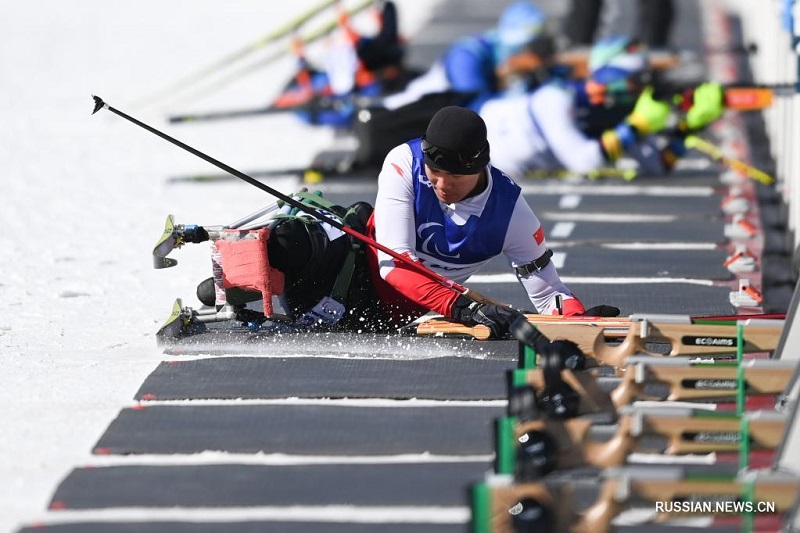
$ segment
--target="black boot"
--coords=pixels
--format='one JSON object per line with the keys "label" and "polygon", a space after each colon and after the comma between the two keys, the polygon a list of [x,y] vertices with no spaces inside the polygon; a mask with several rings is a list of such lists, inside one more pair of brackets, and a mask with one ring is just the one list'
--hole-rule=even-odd
{"label": "black boot", "polygon": [[214,306],[216,302],[216,294],[214,281],[213,277],[209,277],[198,284],[196,293],[200,302],[207,306]]}

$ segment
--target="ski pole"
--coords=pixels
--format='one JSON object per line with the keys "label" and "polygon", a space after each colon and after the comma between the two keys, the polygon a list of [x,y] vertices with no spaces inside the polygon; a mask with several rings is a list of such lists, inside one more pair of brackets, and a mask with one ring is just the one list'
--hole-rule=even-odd
{"label": "ski pole", "polygon": [[385,253],[419,273],[449,289],[480,303],[498,304],[498,302],[481,294],[444,277],[439,274],[383,245],[371,238],[346,226],[340,222],[315,210],[295,199],[202,152],[110,106],[100,97],[92,95],[95,105],[92,114],[96,113],[101,109],[105,109],[181,148],[280,200],[357,239],[372,247]]}
{"label": "ski pole", "polygon": [[186,76],[164,89],[141,100],[133,105],[141,105],[151,103],[160,99],[164,96],[184,88],[217,71],[245,57],[259,49],[275,42],[288,35],[326,9],[336,4],[340,0],[325,0],[316,6],[311,8],[275,30],[263,36],[254,42],[239,49],[215,61],[192,74]]}
{"label": "ski pole", "polygon": [[719,148],[695,135],[688,135],[685,139],[685,144],[687,148],[692,148],[707,155],[713,160],[718,161],[745,176],[753,179],[765,185],[769,185],[773,183],[774,179],[766,173],[740,160],[725,155]]}
{"label": "ski pole", "polygon": [[[188,97],[197,98],[214,92],[228,85],[238,79],[246,76],[281,59],[291,52],[291,46],[285,46],[258,60],[249,64],[243,65],[238,69],[230,72],[225,76],[217,79],[211,83],[189,94]],[[303,44],[309,44],[319,40],[334,31],[338,26],[338,21],[334,20],[320,26],[314,30],[301,36],[301,40]],[[355,14],[369,7],[374,0],[363,0],[362,2],[354,6],[346,11],[351,15]]]}

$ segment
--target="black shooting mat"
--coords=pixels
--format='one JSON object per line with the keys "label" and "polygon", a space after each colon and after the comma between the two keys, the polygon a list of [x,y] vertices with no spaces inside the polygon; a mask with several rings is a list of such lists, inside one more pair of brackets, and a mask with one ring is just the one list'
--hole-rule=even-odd
{"label": "black shooting mat", "polygon": [[68,509],[88,509],[118,507],[216,507],[357,505],[362,506],[463,506],[468,505],[467,486],[480,481],[491,466],[487,461],[471,462],[283,465],[224,464],[166,466],[132,465],[74,469],[61,483],[53,496],[51,505]]}
{"label": "black shooting mat", "polygon": [[165,343],[164,352],[171,355],[191,355],[195,354],[214,355],[228,354],[267,355],[275,356],[284,355],[324,356],[337,355],[367,356],[403,359],[416,359],[453,356],[516,361],[518,356],[517,343],[513,341],[501,341],[483,342],[470,339],[403,336],[395,333],[378,334],[347,332],[317,332],[277,333],[267,330],[253,332],[243,327],[237,322],[230,321],[222,323],[209,324],[206,332],[179,339],[171,339]]}
{"label": "black shooting mat", "polygon": [[[691,220],[697,225],[706,223],[701,219],[712,219],[722,216],[721,208],[722,196],[715,193],[704,195],[692,195],[680,194],[680,189],[676,188],[676,194],[670,194],[668,190],[658,189],[658,193],[653,192],[629,194],[624,184],[600,193],[591,182],[584,185],[574,185],[569,188],[569,192],[560,193],[548,192],[524,192],[524,196],[539,218],[543,220],[555,217],[565,217],[572,213],[583,215],[593,214],[674,216]],[[357,201],[366,201],[374,205],[377,192],[377,182],[368,179],[348,178],[331,178],[330,187],[324,183],[318,187],[327,199],[338,205],[348,206]],[[338,192],[336,184],[347,184],[349,188],[353,188],[353,192]],[[541,185],[548,190],[547,184],[557,188],[561,185],[557,182],[532,182]],[[665,184],[651,182],[647,184],[661,187]]]}
{"label": "black shooting mat", "polygon": [[331,398],[370,398],[456,400],[482,400],[503,399],[507,398],[505,376],[507,371],[517,367],[516,361],[484,360],[461,357],[444,357],[410,360],[365,359],[320,357],[306,358],[222,357],[195,360],[162,362],[147,378],[135,396],[137,400],[220,399]]}
{"label": "black shooting mat", "polygon": [[310,532],[331,533],[371,533],[378,531],[386,533],[467,533],[470,529],[469,524],[414,523],[376,523],[336,522],[294,522],[248,521],[210,522],[145,521],[141,522],[82,522],[40,525],[21,529],[18,533],[145,533],[265,533],[306,533]]}
{"label": "black shooting mat", "polygon": [[[566,283],[587,308],[603,304],[617,306],[623,316],[640,313],[647,313],[707,315],[727,315],[734,314],[735,310],[729,302],[730,287],[722,286],[710,286],[687,283],[626,283],[622,281],[618,283]],[[467,285],[479,292],[522,309],[531,309],[532,305],[520,284],[516,282],[506,283],[480,283],[467,281]]]}
{"label": "black shooting mat", "polygon": [[[700,223],[696,220],[686,219],[680,219],[667,222],[636,222],[580,221],[576,222],[541,220],[547,241],[562,241],[591,244],[612,243],[720,243],[725,242],[724,231],[725,222],[721,220],[708,220]],[[563,233],[566,223],[574,224],[568,233]]]}
{"label": "black shooting mat", "polygon": [[504,406],[477,406],[374,407],[346,406],[329,404],[201,405],[160,405],[123,409],[95,445],[95,453],[110,454],[148,454],[197,453],[205,451],[223,451],[235,453],[283,453],[297,455],[387,455],[425,453],[448,455],[492,454],[492,429],[494,419],[504,415]]}
{"label": "black shooting mat", "polygon": [[[723,266],[730,253],[721,248],[693,250],[647,250],[607,248],[588,246],[570,246],[566,247],[554,247],[553,251],[563,256],[563,264],[558,265],[559,276],[584,276],[610,278],[630,277],[639,278],[654,278],[701,279],[717,281],[732,280],[733,274]],[[501,273],[511,272],[507,259],[503,256],[497,256],[491,260],[481,269],[480,274]]]}
{"label": "black shooting mat", "polygon": [[583,194],[577,192],[569,194],[543,194],[537,193],[525,194],[526,200],[540,219],[548,219],[554,216],[566,216],[572,212],[579,215],[601,213],[617,215],[673,215],[694,220],[695,224],[703,224],[698,218],[712,218],[721,216],[721,196],[715,194],[703,196],[639,195],[613,194]]}

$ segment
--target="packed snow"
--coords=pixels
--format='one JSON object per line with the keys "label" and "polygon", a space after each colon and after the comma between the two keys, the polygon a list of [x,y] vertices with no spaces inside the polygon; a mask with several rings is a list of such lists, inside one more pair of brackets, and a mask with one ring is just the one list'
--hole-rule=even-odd
{"label": "packed snow", "polygon": [[[221,2],[178,0],[141,0],[134,2],[32,0],[6,5],[0,23],[0,168],[2,172],[0,287],[5,313],[0,322],[0,401],[3,407],[0,446],[0,531],[11,531],[47,517],[46,507],[57,484],[74,467],[92,462],[91,448],[120,409],[130,405],[138,386],[163,358],[153,335],[167,316],[176,295],[194,301],[194,285],[210,273],[206,246],[186,247],[176,255],[180,264],[172,270],[152,270],[151,251],[169,212],[181,223],[227,224],[269,202],[271,198],[242,182],[168,185],[168,176],[219,172],[214,167],[105,110],[91,117],[93,93],[109,104],[241,170],[292,166],[309,162],[314,151],[332,141],[332,131],[308,128],[289,115],[172,126],[165,121],[166,112],[205,111],[263,106],[291,76],[294,63],[288,56],[209,95],[155,101],[153,95],[191,73],[252,42],[318,2],[314,0]],[[409,35],[422,25],[435,3],[399,0],[402,32]],[[301,185],[288,177],[271,184],[287,194]],[[367,31],[372,20],[362,16],[354,21]],[[323,45],[308,49],[312,60],[319,59]]]}

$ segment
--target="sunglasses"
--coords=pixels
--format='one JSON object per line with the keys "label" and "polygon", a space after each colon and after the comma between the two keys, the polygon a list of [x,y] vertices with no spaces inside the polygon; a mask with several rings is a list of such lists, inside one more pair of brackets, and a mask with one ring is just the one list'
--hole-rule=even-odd
{"label": "sunglasses", "polygon": [[445,170],[457,168],[460,169],[476,169],[482,165],[482,157],[484,153],[488,148],[488,143],[478,151],[471,154],[460,153],[456,151],[436,146],[429,142],[424,135],[421,138],[421,146],[423,154],[431,160],[436,166]]}

